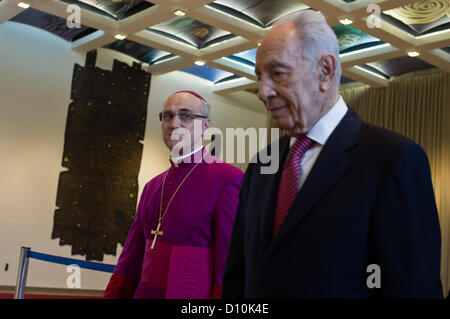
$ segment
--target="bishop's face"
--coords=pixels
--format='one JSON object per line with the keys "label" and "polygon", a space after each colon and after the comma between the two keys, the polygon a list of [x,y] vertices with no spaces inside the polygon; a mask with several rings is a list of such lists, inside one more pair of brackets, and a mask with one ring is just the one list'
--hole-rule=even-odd
{"label": "bishop's face", "polygon": [[[183,146],[190,147],[190,151],[194,151],[194,145],[201,145],[204,132],[210,126],[210,119],[195,118],[187,119],[176,115],[170,120],[162,120],[162,134],[163,140],[168,149],[172,151],[173,147],[178,143],[182,143]],[[203,106],[203,102],[199,99],[191,94],[183,92],[178,92],[169,97],[164,106],[162,112],[170,112],[173,114],[190,112],[195,115],[204,115],[202,112]],[[173,132],[179,128],[183,128],[190,132],[190,140],[185,140],[185,138],[182,134],[178,139]],[[194,127],[201,129],[194,130]]]}

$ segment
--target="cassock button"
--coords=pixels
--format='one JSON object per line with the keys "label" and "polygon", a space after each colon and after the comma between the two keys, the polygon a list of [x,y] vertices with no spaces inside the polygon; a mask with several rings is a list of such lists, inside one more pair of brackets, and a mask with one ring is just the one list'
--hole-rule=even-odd
{"label": "cassock button", "polygon": [[168,198],[168,195],[166,194],[162,197],[166,199]]}
{"label": "cassock button", "polygon": [[172,185],[174,183],[172,181],[168,181],[168,185]]}

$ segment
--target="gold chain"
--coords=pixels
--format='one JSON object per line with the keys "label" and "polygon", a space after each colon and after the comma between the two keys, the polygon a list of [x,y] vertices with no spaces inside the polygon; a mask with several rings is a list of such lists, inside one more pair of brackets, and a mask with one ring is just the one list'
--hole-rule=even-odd
{"label": "gold chain", "polygon": [[169,170],[164,177],[162,185],[161,195],[160,206],[159,219],[159,223],[162,223],[162,221],[164,218],[173,199],[177,193],[180,188],[183,184],[187,178],[193,171],[203,160],[206,155],[206,151],[205,154],[199,162],[195,164],[195,165],[188,173],[183,179],[177,188],[169,201],[169,202],[164,212],[165,213],[161,215],[162,211],[162,204],[164,187],[166,178],[169,173]]}
{"label": "gold chain", "polygon": [[162,221],[165,216],[172,201],[176,194],[187,178],[193,171],[203,160],[207,153],[205,151],[205,154],[200,161],[201,162],[196,163],[195,165],[188,173],[183,179],[175,191],[170,200],[164,212],[164,214],[162,214],[162,208],[163,194],[165,182],[166,178],[169,173],[169,171],[165,174],[162,185],[161,196],[160,205],[159,218],[157,227],[155,230],[151,230],[151,234],[154,235],[153,241],[150,249],[153,250],[155,246],[157,239],[158,236],[162,236],[164,232],[160,230],[162,223]]}

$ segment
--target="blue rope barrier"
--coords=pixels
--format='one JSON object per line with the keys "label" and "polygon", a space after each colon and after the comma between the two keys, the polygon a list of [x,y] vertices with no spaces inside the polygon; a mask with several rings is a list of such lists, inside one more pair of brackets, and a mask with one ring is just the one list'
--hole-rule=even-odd
{"label": "blue rope barrier", "polygon": [[76,264],[81,268],[88,269],[105,272],[113,273],[114,271],[115,265],[99,263],[63,257],[57,256],[36,252],[29,250],[27,257],[54,263],[66,265]]}

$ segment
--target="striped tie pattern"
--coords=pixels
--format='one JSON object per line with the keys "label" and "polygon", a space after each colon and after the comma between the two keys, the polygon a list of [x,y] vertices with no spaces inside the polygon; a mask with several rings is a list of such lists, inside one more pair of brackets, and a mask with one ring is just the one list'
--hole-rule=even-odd
{"label": "striped tie pattern", "polygon": [[290,208],[298,192],[299,179],[299,175],[301,171],[301,162],[302,158],[306,152],[315,142],[303,134],[293,145],[291,148],[289,156],[283,170],[280,184],[278,192],[274,221],[273,234],[276,235]]}

